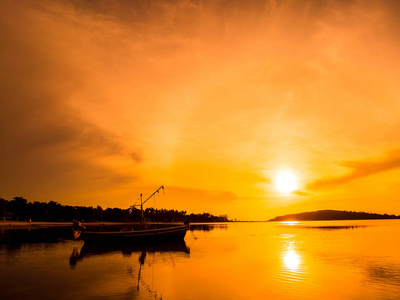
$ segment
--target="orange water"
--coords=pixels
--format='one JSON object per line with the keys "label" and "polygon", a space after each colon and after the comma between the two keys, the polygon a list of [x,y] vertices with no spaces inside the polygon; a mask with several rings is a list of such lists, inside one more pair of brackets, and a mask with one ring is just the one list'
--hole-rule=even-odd
{"label": "orange water", "polygon": [[185,239],[186,245],[155,249],[128,249],[84,250],[81,242],[66,240],[51,244],[47,243],[11,245],[0,245],[0,298],[9,299],[400,299],[400,220],[381,220],[377,221],[339,221],[284,223],[233,223],[200,228],[188,233]]}

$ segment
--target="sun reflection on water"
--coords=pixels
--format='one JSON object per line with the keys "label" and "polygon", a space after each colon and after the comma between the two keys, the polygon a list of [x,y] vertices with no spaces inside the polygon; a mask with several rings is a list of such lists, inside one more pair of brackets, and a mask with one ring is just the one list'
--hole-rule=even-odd
{"label": "sun reflection on water", "polygon": [[298,221],[282,221],[281,223],[285,224],[286,225],[295,225],[299,223]]}
{"label": "sun reflection on water", "polygon": [[284,237],[286,240],[284,244],[284,250],[282,253],[282,258],[284,266],[287,270],[294,271],[296,271],[299,267],[301,263],[301,258],[296,248],[294,237],[293,235],[285,235]]}
{"label": "sun reflection on water", "polygon": [[293,271],[297,270],[301,261],[300,257],[295,250],[287,250],[286,253],[283,258],[284,263],[286,267],[287,268]]}

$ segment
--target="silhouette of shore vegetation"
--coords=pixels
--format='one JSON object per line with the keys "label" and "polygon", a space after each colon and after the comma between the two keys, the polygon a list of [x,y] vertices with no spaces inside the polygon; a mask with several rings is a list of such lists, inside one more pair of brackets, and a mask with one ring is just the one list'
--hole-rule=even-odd
{"label": "silhouette of shore vegetation", "polygon": [[[62,222],[67,222],[77,220],[91,222],[101,221],[106,222],[139,222],[141,219],[141,210],[133,206],[127,209],[115,208],[108,208],[104,209],[100,206],[95,207],[89,206],[75,206],[63,205],[55,201],[45,202],[30,202],[22,197],[14,197],[13,200],[6,200],[0,197],[0,220],[31,221]],[[158,222],[180,222],[188,220],[193,223],[224,222],[229,222],[228,215],[215,216],[209,213],[189,214],[185,211],[161,209],[147,208],[144,211],[144,215],[147,221]]]}
{"label": "silhouette of shore vegetation", "polygon": [[329,210],[318,210],[318,211],[298,213],[296,214],[291,214],[280,216],[273,218],[268,221],[310,221],[333,220],[355,220],[378,219],[400,219],[400,216],[393,215],[372,213],[362,212],[349,211]]}

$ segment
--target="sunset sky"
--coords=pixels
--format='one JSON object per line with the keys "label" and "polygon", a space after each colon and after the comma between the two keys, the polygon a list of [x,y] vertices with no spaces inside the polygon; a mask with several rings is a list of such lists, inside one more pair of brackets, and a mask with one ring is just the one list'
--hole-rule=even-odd
{"label": "sunset sky", "polygon": [[[156,199],[155,208],[177,209],[195,213],[208,212],[245,220],[265,220],[277,215],[322,209],[335,209],[400,214],[400,1],[219,1],[88,1],[20,1],[2,0],[0,24],[0,196],[8,200],[20,195],[31,201],[56,201],[62,204],[128,208],[142,192],[145,197],[164,184],[166,193]],[[298,184],[295,191],[283,193],[273,185],[277,175],[282,169],[294,175]]]}

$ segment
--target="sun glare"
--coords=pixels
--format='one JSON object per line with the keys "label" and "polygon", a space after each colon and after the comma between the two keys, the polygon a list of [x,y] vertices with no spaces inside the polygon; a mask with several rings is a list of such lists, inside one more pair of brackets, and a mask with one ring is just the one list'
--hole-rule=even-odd
{"label": "sun glare", "polygon": [[291,270],[296,270],[298,267],[300,263],[300,258],[298,254],[297,254],[295,250],[288,250],[283,259],[286,267]]}
{"label": "sun glare", "polygon": [[289,193],[297,189],[298,185],[296,177],[292,172],[286,170],[282,170],[276,175],[274,185],[276,189],[280,192],[285,193]]}

